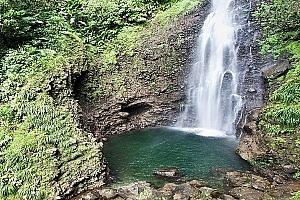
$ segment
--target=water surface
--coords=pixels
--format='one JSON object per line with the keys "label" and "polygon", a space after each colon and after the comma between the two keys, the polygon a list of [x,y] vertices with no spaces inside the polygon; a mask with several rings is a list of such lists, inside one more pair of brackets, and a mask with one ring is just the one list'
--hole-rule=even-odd
{"label": "water surface", "polygon": [[220,185],[222,181],[220,177],[214,174],[215,169],[234,169],[239,170],[248,169],[248,165],[239,157],[235,153],[235,149],[237,142],[235,139],[227,137],[228,138],[221,137],[217,138],[200,136],[195,134],[169,129],[162,128],[158,129],[146,129],[112,137],[107,142],[104,147],[104,152],[109,164],[112,175],[116,177],[118,183],[127,183],[139,180],[144,180],[150,182],[155,185],[162,185],[164,181],[157,179],[152,173],[159,169],[169,167],[177,167],[184,175],[184,180],[201,179],[207,181],[212,185]]}

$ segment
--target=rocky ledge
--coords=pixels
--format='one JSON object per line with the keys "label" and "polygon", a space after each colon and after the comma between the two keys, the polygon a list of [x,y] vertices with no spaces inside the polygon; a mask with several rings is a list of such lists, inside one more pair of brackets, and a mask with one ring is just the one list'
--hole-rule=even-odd
{"label": "rocky ledge", "polygon": [[[285,183],[288,181],[292,181],[300,166],[297,162],[297,158],[298,157],[296,150],[292,149],[290,142],[286,141],[280,146],[276,146],[276,137],[280,138],[281,137],[267,134],[265,130],[263,130],[259,124],[264,113],[264,107],[262,104],[260,108],[255,108],[249,111],[246,116],[244,122],[237,152],[242,158],[252,164],[254,168],[254,171],[269,179],[272,182],[276,182],[279,184]],[[280,84],[276,79],[284,75],[291,66],[288,60],[284,56],[276,61],[268,62],[261,70],[262,74],[266,82],[272,79],[273,83],[266,88],[266,95],[276,90]]]}
{"label": "rocky ledge", "polygon": [[149,183],[145,182],[138,182],[117,188],[108,188],[91,191],[84,194],[77,198],[79,200],[95,200],[99,199],[112,200],[126,200],[124,199],[133,200],[160,200],[164,199],[185,200],[205,200],[212,199],[210,200],[219,199],[230,200],[234,200],[235,198],[229,195],[224,194],[214,189],[207,187],[200,181],[194,180],[186,183],[180,184],[169,183],[158,189],[153,188]]}
{"label": "rocky ledge", "polygon": [[162,188],[155,188],[149,183],[142,181],[133,183],[115,188],[113,187],[106,187],[85,192],[75,198],[77,200],[161,200],[165,199],[172,200],[255,200],[278,199],[283,199],[281,200],[289,199],[292,193],[300,190],[300,182],[285,181],[284,183],[278,183],[252,172],[230,171],[225,174],[224,181],[224,189],[222,190],[216,189],[209,187],[202,181],[195,180],[180,184],[170,183],[165,184]]}
{"label": "rocky ledge", "polygon": [[157,189],[153,187],[148,183],[143,181],[134,183],[116,188],[112,188],[110,187],[92,190],[82,194],[75,199],[78,200],[126,200],[124,199],[133,200],[158,200],[162,199],[179,200],[247,200],[283,199],[289,199],[292,193],[298,191],[300,186],[300,182],[286,182],[283,184],[278,184],[251,172],[245,172],[234,171],[226,173],[224,183],[224,190],[221,191],[207,186],[202,182],[195,180],[181,184],[167,183],[162,187]]}
{"label": "rocky ledge", "polygon": [[232,196],[237,199],[254,200],[277,199],[289,199],[292,193],[300,190],[300,181],[297,182],[293,181],[283,181],[280,183],[275,181],[253,173],[254,172],[245,172],[233,171],[231,172],[227,172],[225,176],[224,184],[226,192]]}

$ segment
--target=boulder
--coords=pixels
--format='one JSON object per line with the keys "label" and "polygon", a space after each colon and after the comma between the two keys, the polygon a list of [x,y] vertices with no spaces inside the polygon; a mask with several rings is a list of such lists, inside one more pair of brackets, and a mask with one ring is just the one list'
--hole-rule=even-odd
{"label": "boulder", "polygon": [[267,67],[262,68],[262,71],[264,78],[268,79],[272,78],[276,78],[285,73],[290,67],[291,66],[288,60],[286,59],[282,59],[280,60],[279,60],[275,63],[271,65],[265,66]]}
{"label": "boulder", "polygon": [[166,199],[187,200],[202,200],[214,198],[215,199],[221,198],[222,194],[216,190],[208,187],[205,187],[203,183],[199,181],[195,180],[192,181],[184,183],[178,185],[173,183],[168,183],[163,186],[159,191],[162,196]]}
{"label": "boulder", "polygon": [[117,195],[117,194],[115,189],[101,189],[103,190],[98,190],[99,196],[103,199],[114,199]]}
{"label": "boulder", "polygon": [[257,175],[255,175],[249,172],[244,172],[235,171],[231,172],[227,172],[225,178],[225,185],[227,188],[242,187],[246,187],[251,188],[257,190],[264,191],[270,188],[271,184],[270,183],[267,179]]}
{"label": "boulder", "polygon": [[133,199],[131,200],[137,199],[140,193],[146,190],[152,190],[149,183],[148,183],[144,181],[139,181],[141,182],[136,182],[119,188],[117,191],[118,196],[119,196],[125,199]]}
{"label": "boulder", "polygon": [[194,190],[193,189],[190,184],[186,183],[182,183],[184,184],[177,185],[174,190],[174,194],[173,199],[180,200],[188,200],[190,199],[192,195]]}
{"label": "boulder", "polygon": [[159,169],[159,170],[154,172],[154,175],[161,178],[174,179],[176,179],[182,177],[182,173],[180,173],[180,171],[178,169],[174,168],[168,168],[164,169]]}
{"label": "boulder", "polygon": [[265,154],[265,150],[261,148],[258,137],[255,135],[246,135],[241,138],[236,152],[245,160],[250,161]]}
{"label": "boulder", "polygon": [[168,197],[172,196],[173,192],[175,189],[177,185],[173,183],[168,183],[164,185],[160,190],[161,193],[165,196],[170,196]]}
{"label": "boulder", "polygon": [[187,183],[192,186],[194,188],[198,188],[198,189],[206,185],[203,181],[195,180],[193,180]]}
{"label": "boulder", "polygon": [[224,194],[222,198],[225,200],[237,200],[235,198],[229,195]]}
{"label": "boulder", "polygon": [[271,184],[267,179],[257,175],[253,174],[250,172],[245,172],[234,171],[226,173],[225,180],[224,179],[226,190],[227,190],[229,194],[238,199],[246,199],[261,200],[267,197],[269,197],[269,191],[272,187],[271,188]]}
{"label": "boulder", "polygon": [[242,128],[242,133],[239,144],[237,149],[237,153],[245,160],[250,161],[265,154],[265,150],[261,147],[259,137],[257,123],[256,123],[258,119],[260,113],[260,109],[254,109],[250,111],[249,112],[246,117],[246,122],[244,126]]}
{"label": "boulder", "polygon": [[82,197],[78,199],[80,200],[98,200],[99,199],[97,195],[93,192],[91,191],[92,192],[87,192],[87,193],[81,196]]}
{"label": "boulder", "polygon": [[230,190],[229,194],[238,199],[253,200],[263,200],[265,196],[265,193],[261,191],[256,190],[251,188],[245,187],[237,187]]}

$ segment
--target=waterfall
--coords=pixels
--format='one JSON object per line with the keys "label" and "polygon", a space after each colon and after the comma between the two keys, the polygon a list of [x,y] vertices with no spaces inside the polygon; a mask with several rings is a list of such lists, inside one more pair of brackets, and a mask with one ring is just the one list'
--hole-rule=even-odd
{"label": "waterfall", "polygon": [[177,122],[176,127],[202,130],[206,130],[208,135],[214,135],[215,132],[221,132],[227,135],[235,134],[235,121],[239,112],[242,103],[241,96],[237,94],[239,77],[239,70],[237,64],[237,48],[236,46],[237,38],[236,34],[239,27],[235,19],[234,0],[213,0],[211,11],[207,17],[202,28],[197,47],[197,56],[191,70],[188,85],[187,102],[183,112]]}

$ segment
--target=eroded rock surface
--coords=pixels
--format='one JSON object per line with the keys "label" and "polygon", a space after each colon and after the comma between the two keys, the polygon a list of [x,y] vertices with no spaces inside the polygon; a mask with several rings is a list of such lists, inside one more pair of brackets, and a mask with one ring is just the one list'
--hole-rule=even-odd
{"label": "eroded rock surface", "polygon": [[260,109],[258,108],[250,111],[246,116],[246,122],[244,126],[243,127],[241,136],[239,144],[237,149],[237,153],[245,160],[250,161],[260,156],[265,154],[265,150],[263,148],[260,143],[259,135],[257,131],[259,131],[257,126],[259,114],[260,114]]}
{"label": "eroded rock surface", "polygon": [[256,174],[253,172],[247,172],[234,171],[230,172],[227,172],[225,178],[224,185],[225,183],[225,192],[237,199],[252,200],[278,199],[289,199],[292,193],[300,190],[300,185],[298,182],[290,181],[284,181],[281,183],[276,182],[272,179]]}

